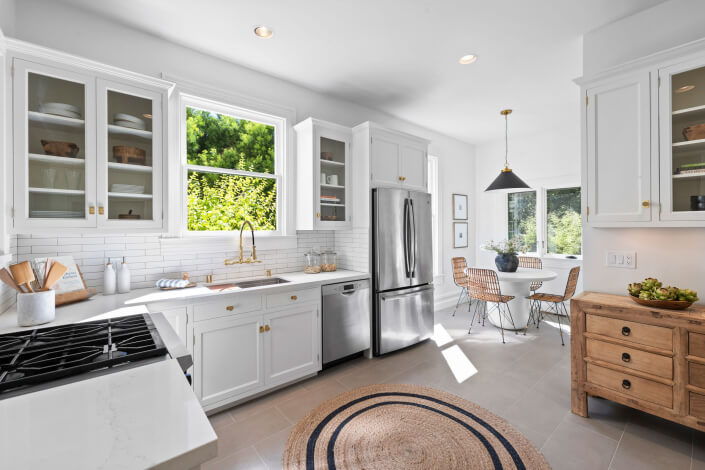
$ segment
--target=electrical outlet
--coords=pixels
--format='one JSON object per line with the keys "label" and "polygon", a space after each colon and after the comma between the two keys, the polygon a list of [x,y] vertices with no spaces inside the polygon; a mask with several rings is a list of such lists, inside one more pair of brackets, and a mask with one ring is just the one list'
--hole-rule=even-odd
{"label": "electrical outlet", "polygon": [[606,255],[606,265],[609,267],[613,267],[629,269],[636,269],[636,252],[609,250]]}

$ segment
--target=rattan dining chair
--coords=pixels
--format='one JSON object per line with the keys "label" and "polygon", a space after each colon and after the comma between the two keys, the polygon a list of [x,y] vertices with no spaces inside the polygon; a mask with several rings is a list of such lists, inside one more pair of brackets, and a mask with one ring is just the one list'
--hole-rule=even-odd
{"label": "rattan dining chair", "polygon": [[[532,256],[518,256],[519,260],[519,267],[541,270],[542,268],[542,262],[541,258]],[[542,287],[543,281],[535,281],[530,284],[530,295],[535,294],[538,289]],[[534,312],[534,304],[536,301],[530,299],[530,312]],[[537,324],[536,319],[533,315],[530,315],[529,320],[530,323],[533,319],[534,324]]]}
{"label": "rattan dining chair", "polygon": [[455,285],[462,288],[452,315],[455,316],[457,309],[462,302],[464,297],[468,304],[468,310],[470,310],[471,300],[468,289],[468,277],[466,273],[467,265],[465,257],[455,257],[450,261],[452,262],[453,278]]}
{"label": "rattan dining chair", "polygon": [[504,332],[502,321],[502,316],[508,319],[517,333],[508,302],[514,299],[514,296],[502,295],[497,275],[495,271],[488,269],[470,268],[467,270],[468,280],[468,288],[470,293],[470,297],[478,300],[470,324],[469,332],[470,334],[475,317],[479,312],[482,317],[484,326],[484,319],[487,315],[487,302],[494,304],[492,309],[496,309],[498,314],[500,325],[500,330],[503,344],[505,343]]}
{"label": "rattan dining chair", "polygon": [[564,303],[572,298],[575,293],[581,267],[577,266],[571,269],[569,273],[565,291],[562,296],[558,294],[536,293],[530,296],[532,303],[532,314],[536,319],[538,327],[545,314],[542,310],[542,303],[545,302],[552,304],[553,311],[549,311],[546,313],[554,313],[558,321],[562,345],[565,345],[563,337],[561,322],[561,316],[565,316],[566,318],[570,318],[569,313]]}

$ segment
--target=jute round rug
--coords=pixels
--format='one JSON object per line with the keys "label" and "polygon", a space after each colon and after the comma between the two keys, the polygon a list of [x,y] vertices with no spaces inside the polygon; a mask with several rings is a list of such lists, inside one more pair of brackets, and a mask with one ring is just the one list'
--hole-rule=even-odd
{"label": "jute round rug", "polygon": [[367,469],[372,470],[411,469],[550,469],[542,454],[522,435],[502,419],[475,404],[453,395],[431,388],[408,385],[372,385],[346,392],[318,406],[297,424],[288,439],[282,462],[284,470],[348,470]]}

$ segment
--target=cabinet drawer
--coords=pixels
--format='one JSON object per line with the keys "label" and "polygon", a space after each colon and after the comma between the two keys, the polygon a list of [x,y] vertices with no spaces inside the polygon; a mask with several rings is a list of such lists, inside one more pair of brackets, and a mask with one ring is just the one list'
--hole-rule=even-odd
{"label": "cabinet drawer", "polygon": [[268,309],[291,305],[295,305],[307,302],[316,302],[321,300],[321,291],[319,286],[315,288],[313,288],[302,290],[292,291],[275,294],[266,295],[266,305]]}
{"label": "cabinet drawer", "polygon": [[689,332],[689,354],[698,357],[705,358],[705,335],[691,332]]}
{"label": "cabinet drawer", "polygon": [[705,419],[705,396],[691,392],[690,391],[689,398],[689,413],[690,415],[701,419]]}
{"label": "cabinet drawer", "polygon": [[194,304],[194,322],[236,314],[256,311],[262,309],[262,299],[260,295],[234,295],[220,298],[216,301],[203,303]]}
{"label": "cabinet drawer", "polygon": [[591,364],[587,364],[587,381],[593,384],[601,386],[621,393],[639,400],[643,400],[669,408],[673,407],[673,388],[667,385],[616,371]]}
{"label": "cabinet drawer", "polygon": [[586,314],[586,331],[639,344],[641,344],[672,351],[673,347],[673,334],[670,328],[661,327],[589,314]]}
{"label": "cabinet drawer", "polygon": [[700,364],[691,362],[689,364],[689,384],[705,389],[705,365]]}
{"label": "cabinet drawer", "polygon": [[669,379],[673,378],[673,358],[614,344],[589,338],[586,341],[586,351],[588,357],[632,369]]}

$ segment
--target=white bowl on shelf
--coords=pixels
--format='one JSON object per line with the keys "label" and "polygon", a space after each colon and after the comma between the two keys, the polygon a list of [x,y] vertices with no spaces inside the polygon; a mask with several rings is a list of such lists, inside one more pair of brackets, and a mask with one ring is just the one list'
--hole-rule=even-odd
{"label": "white bowl on shelf", "polygon": [[122,113],[116,113],[113,117],[114,124],[118,126],[125,127],[142,130],[146,130],[146,125],[145,121],[137,117],[128,114]]}
{"label": "white bowl on shelf", "polygon": [[62,116],[77,119],[81,118],[80,108],[76,106],[64,103],[49,102],[40,105],[39,111],[42,113]]}

